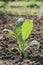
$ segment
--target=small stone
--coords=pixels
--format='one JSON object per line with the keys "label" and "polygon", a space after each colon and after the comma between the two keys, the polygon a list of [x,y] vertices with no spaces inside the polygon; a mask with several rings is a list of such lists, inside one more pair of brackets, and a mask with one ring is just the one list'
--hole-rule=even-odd
{"label": "small stone", "polygon": [[27,59],[24,60],[25,63],[29,63],[31,61]]}
{"label": "small stone", "polygon": [[0,34],[0,40],[2,40],[3,36],[4,35]]}

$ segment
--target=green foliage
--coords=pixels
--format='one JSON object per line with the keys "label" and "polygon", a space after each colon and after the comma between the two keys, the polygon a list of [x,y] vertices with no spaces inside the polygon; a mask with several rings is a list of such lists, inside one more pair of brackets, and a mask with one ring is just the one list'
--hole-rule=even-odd
{"label": "green foliage", "polygon": [[16,36],[14,32],[10,30],[8,30],[8,32],[11,36],[12,34],[12,37],[16,38]]}
{"label": "green foliage", "polygon": [[[14,27],[14,32],[12,31],[7,29],[8,32],[11,36],[13,36],[14,38],[17,38],[17,42],[19,46],[19,50],[21,54],[23,54],[25,56],[25,59],[27,57],[28,54],[27,53],[25,54],[25,49],[29,46],[28,41],[26,40],[30,35],[33,29],[33,26],[35,26],[33,25],[33,21],[32,20],[28,20],[28,19],[25,20],[23,21],[23,19],[20,19],[18,24],[16,25],[16,27]],[[22,20],[22,22],[20,20]],[[16,32],[14,33],[14,32]],[[17,34],[15,35],[15,34]],[[13,49],[14,50],[14,49]],[[26,55],[26,56],[25,55]]]}
{"label": "green foliage", "polygon": [[29,36],[30,35],[33,28],[33,21],[31,20],[26,19],[22,26],[22,36],[23,40],[26,40]]}
{"label": "green foliage", "polygon": [[43,1],[43,0],[0,0],[1,1]]}
{"label": "green foliage", "polygon": [[18,48],[16,48],[12,47],[11,50],[11,51],[15,52],[13,51],[18,51]]}
{"label": "green foliage", "polygon": [[2,30],[5,31],[7,31],[12,37],[16,38],[16,34],[11,30],[7,29]]}
{"label": "green foliage", "polygon": [[30,43],[28,43],[27,39],[30,35],[33,29],[33,25],[34,27],[33,22],[32,20],[28,20],[28,19],[25,20],[22,18],[18,19],[16,22],[16,26],[14,26],[14,32],[8,29],[4,29],[4,31],[8,31],[9,34],[13,37],[14,37],[14,40],[16,37],[17,41],[18,45],[19,45],[19,49],[17,48],[13,48],[12,46],[11,51],[15,51],[16,50],[20,51],[20,52],[22,55],[22,57],[27,58],[28,56],[28,52],[27,54],[26,50],[29,46],[36,45],[37,45],[38,50],[40,47],[40,45],[38,41],[34,40]]}

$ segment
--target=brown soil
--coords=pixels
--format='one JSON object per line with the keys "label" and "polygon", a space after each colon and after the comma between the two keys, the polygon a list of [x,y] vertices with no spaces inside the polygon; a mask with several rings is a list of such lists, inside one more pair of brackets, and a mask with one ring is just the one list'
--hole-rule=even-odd
{"label": "brown soil", "polygon": [[[20,16],[6,15],[4,15],[0,14],[0,65],[43,65],[43,17],[39,17],[36,15]],[[28,52],[29,56],[28,58],[24,59],[23,59],[21,55],[17,50],[13,52],[9,49],[12,47],[18,47],[16,39],[15,41],[14,38],[12,38],[9,34],[5,32],[3,34],[3,29],[5,29],[5,28],[13,30],[12,27],[9,26],[9,24],[13,24],[14,25],[16,20],[20,17],[25,17],[23,18],[33,19],[34,21],[34,28],[32,32],[32,33],[28,39],[29,42],[35,39],[36,40],[40,42],[40,48],[38,49],[34,46],[29,47],[26,51]]]}

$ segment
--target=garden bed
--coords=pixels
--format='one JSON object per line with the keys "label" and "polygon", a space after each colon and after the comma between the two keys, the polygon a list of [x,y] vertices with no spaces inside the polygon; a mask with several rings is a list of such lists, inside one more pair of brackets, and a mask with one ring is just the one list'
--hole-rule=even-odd
{"label": "garden bed", "polygon": [[[2,15],[1,13],[0,18],[0,65],[43,65],[43,17],[40,17],[36,15],[20,16],[8,15]],[[40,42],[40,48],[38,49],[37,50],[36,46],[32,46],[27,49],[26,51],[28,52],[29,56],[28,58],[24,59],[23,59],[21,54],[16,50],[13,52],[10,50],[12,47],[17,47],[18,49],[17,41],[13,39],[15,38],[12,37],[6,32],[3,33],[3,29],[5,29],[5,28],[13,30],[12,27],[8,24],[12,24],[15,25],[15,21],[20,17],[25,17],[23,18],[33,19],[34,21],[34,28],[29,38],[28,39],[29,42],[33,41],[31,40],[36,40]]]}

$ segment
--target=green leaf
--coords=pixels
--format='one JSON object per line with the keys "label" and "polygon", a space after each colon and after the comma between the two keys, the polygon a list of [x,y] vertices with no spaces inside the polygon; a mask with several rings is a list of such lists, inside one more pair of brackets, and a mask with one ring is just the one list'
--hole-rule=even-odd
{"label": "green leaf", "polygon": [[29,55],[25,50],[23,54],[24,56],[24,58],[28,58]]}
{"label": "green leaf", "polygon": [[25,52],[25,48],[29,45],[27,41],[24,42],[24,48],[23,46],[24,50]]}
{"label": "green leaf", "polygon": [[18,48],[13,47],[12,46],[11,51],[15,52],[13,51],[18,51]]}
{"label": "green leaf", "polygon": [[17,37],[19,37],[20,39],[21,35],[21,31],[22,27],[21,27],[23,23],[24,22],[21,22],[17,25],[16,26],[15,31],[17,35]]}
{"label": "green leaf", "polygon": [[23,43],[21,39],[18,39],[18,43],[20,52],[22,53],[24,48],[23,45]]}
{"label": "green leaf", "polygon": [[24,20],[24,18],[19,18],[16,22],[15,26],[16,25],[18,25],[18,24],[23,22]]}
{"label": "green leaf", "polygon": [[8,30],[8,32],[12,37],[16,38],[16,37],[15,33],[11,30]]}
{"label": "green leaf", "polygon": [[28,45],[30,46],[34,45],[37,46],[38,50],[40,47],[40,43],[36,40],[32,40],[34,41],[30,41],[32,42]]}
{"label": "green leaf", "polygon": [[22,27],[22,36],[23,40],[26,40],[28,38],[32,31],[33,27],[33,21],[31,20],[26,19],[23,24]]}
{"label": "green leaf", "polygon": [[26,47],[29,45],[28,42],[29,41],[23,41],[22,39],[20,40],[21,39],[18,40],[19,48],[22,54],[24,52]]}
{"label": "green leaf", "polygon": [[12,37],[16,38],[16,34],[11,30],[7,29],[4,29],[3,32],[8,32]]}

